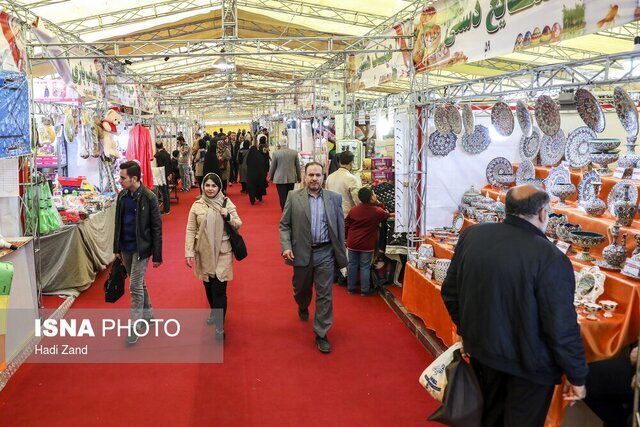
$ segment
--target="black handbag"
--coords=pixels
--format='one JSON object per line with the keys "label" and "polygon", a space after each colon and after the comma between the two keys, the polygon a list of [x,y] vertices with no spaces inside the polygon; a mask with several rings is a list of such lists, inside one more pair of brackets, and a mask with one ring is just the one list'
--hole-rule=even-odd
{"label": "black handbag", "polygon": [[105,294],[105,302],[110,303],[114,303],[124,294],[125,282],[127,275],[126,270],[120,259],[116,257],[110,272],[109,277],[104,286]]}
{"label": "black handbag", "polygon": [[472,366],[463,359],[460,351],[458,348],[454,353],[452,362],[447,366],[445,370],[448,383],[446,387],[441,405],[437,409],[428,419],[431,421],[436,421],[449,426],[458,427],[481,427],[483,408],[483,398],[482,391],[474,370]]}
{"label": "black handbag", "polygon": [[[239,233],[230,223],[225,220],[224,222],[224,226],[229,236],[229,241],[231,245],[234,256],[236,260],[240,261],[248,256],[247,249],[243,237]],[[227,202],[228,198],[225,198],[222,207],[226,207]]]}

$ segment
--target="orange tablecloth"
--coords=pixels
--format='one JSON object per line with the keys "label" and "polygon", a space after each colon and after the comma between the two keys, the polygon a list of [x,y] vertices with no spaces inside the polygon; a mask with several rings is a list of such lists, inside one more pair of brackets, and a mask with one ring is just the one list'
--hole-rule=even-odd
{"label": "orange tablecloth", "polygon": [[421,318],[425,324],[427,328],[435,332],[436,336],[442,340],[447,347],[452,345],[455,341],[457,336],[456,332],[456,328],[450,317],[440,294],[440,287],[426,277],[421,272],[411,265],[407,263],[404,277],[402,302],[408,312]]}

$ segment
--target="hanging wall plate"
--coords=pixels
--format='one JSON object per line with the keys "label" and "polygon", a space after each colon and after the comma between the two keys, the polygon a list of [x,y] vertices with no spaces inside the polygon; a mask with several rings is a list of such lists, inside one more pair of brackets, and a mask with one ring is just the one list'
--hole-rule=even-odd
{"label": "hanging wall plate", "polygon": [[601,107],[594,95],[586,89],[577,89],[574,96],[577,111],[580,116],[586,125],[597,133],[603,132],[605,128],[605,117]]}
{"label": "hanging wall plate", "polygon": [[443,134],[438,131],[434,131],[429,137],[429,141],[428,146],[433,155],[438,156],[445,156],[455,149],[457,137],[453,132],[449,132],[445,134]]}
{"label": "hanging wall plate", "polygon": [[564,155],[566,140],[563,132],[561,129],[553,136],[544,135],[542,138],[540,150],[540,156],[541,164],[545,166],[555,166],[561,161]]}
{"label": "hanging wall plate", "polygon": [[464,104],[462,110],[462,119],[464,127],[465,133],[470,134],[474,133],[475,127],[475,119],[473,111],[469,104]]}
{"label": "hanging wall plate", "polygon": [[520,127],[524,136],[528,137],[531,136],[533,129],[531,116],[526,103],[522,100],[518,100],[516,106],[516,116]]}
{"label": "hanging wall plate", "polygon": [[491,142],[490,134],[488,128],[482,125],[476,125],[473,134],[465,133],[461,138],[462,146],[465,151],[471,154],[478,154],[482,152],[487,149]]}
{"label": "hanging wall plate", "polygon": [[541,95],[536,102],[535,116],[537,123],[542,133],[551,136],[555,135],[560,128],[561,121],[559,107],[557,103],[552,98],[547,95]]}
{"label": "hanging wall plate", "polygon": [[495,129],[500,135],[504,136],[508,136],[512,134],[514,127],[514,118],[511,110],[508,104],[504,102],[498,102],[492,107],[491,118],[491,122]]}
{"label": "hanging wall plate", "polygon": [[436,107],[434,115],[434,123],[436,128],[439,133],[443,134],[447,134],[451,129],[451,127],[448,121],[448,116],[447,112],[445,108],[441,106]]}
{"label": "hanging wall plate", "polygon": [[459,135],[462,131],[462,118],[460,113],[455,105],[447,105],[447,117],[448,123],[451,128],[452,132]]}
{"label": "hanging wall plate", "polygon": [[639,128],[638,119],[638,111],[635,103],[624,89],[620,87],[616,87],[614,90],[614,102],[617,115],[623,127],[627,132],[629,139],[635,140],[637,137]]}
{"label": "hanging wall plate", "polygon": [[522,159],[526,159],[533,160],[538,154],[540,149],[541,141],[541,137],[540,132],[538,128],[533,128],[530,137],[523,136],[520,141],[519,152]]}

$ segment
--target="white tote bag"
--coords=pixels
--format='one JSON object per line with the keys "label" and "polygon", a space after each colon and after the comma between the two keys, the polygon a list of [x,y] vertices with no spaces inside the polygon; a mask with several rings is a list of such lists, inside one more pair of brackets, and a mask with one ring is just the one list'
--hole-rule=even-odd
{"label": "white tote bag", "polygon": [[447,385],[446,368],[452,361],[454,351],[461,348],[463,343],[457,342],[446,350],[439,356],[424,370],[419,379],[419,382],[429,393],[435,399],[442,402],[445,389]]}

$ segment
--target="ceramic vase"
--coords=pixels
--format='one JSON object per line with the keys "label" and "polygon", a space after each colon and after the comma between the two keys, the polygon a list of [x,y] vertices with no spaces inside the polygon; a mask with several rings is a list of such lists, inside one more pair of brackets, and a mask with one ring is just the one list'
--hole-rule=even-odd
{"label": "ceramic vase", "polygon": [[606,210],[606,203],[599,198],[601,185],[601,182],[594,182],[592,183],[594,190],[594,197],[584,202],[584,207],[588,215],[596,217],[602,216]]}
{"label": "ceramic vase", "polygon": [[609,237],[610,244],[603,249],[602,255],[605,261],[612,267],[617,269],[621,267],[627,257],[626,246],[627,233],[623,234],[622,242],[619,246],[618,241],[620,226],[616,224],[611,227]]}
{"label": "ceramic vase", "polygon": [[634,218],[637,211],[636,205],[630,201],[629,196],[629,187],[625,187],[624,199],[614,203],[613,209],[616,217],[616,223],[622,226],[630,226],[632,223]]}

